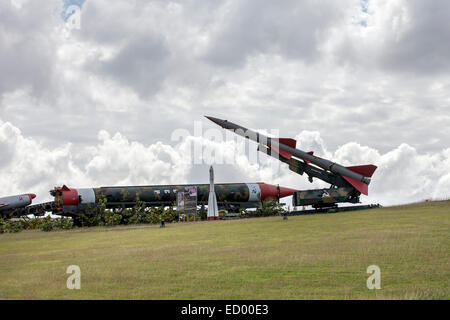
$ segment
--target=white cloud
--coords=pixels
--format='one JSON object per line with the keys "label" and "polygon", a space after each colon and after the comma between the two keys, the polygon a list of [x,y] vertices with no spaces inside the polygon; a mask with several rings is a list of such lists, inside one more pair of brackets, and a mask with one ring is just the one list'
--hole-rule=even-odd
{"label": "white cloud", "polygon": [[[72,155],[73,151],[70,143],[64,145],[50,150],[44,147],[40,142],[28,137],[24,137],[19,129],[7,122],[0,122],[0,150],[2,150],[2,155],[0,165],[0,184],[2,187],[2,195],[14,194],[30,192],[34,192],[38,194],[36,201],[49,200],[48,188],[60,181],[69,181],[72,183],[83,183],[86,177],[81,172],[73,162]],[[7,150],[6,154],[3,150]]]}

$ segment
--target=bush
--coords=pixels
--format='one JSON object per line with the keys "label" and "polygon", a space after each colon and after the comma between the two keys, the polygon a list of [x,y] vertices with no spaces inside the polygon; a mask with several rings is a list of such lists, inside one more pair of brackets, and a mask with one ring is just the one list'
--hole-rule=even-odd
{"label": "bush", "polygon": [[122,215],[118,214],[113,210],[105,210],[104,217],[104,225],[108,226],[112,226],[120,224],[122,220]]}
{"label": "bush", "polygon": [[165,222],[178,222],[178,213],[173,207],[168,207],[166,210],[165,208],[163,214]]}
{"label": "bush", "polygon": [[[23,219],[16,221],[5,220],[0,217],[0,233],[9,232],[16,232],[28,229],[37,229],[48,232],[54,230],[65,230],[74,228],[74,226],[88,227],[93,226],[112,226],[122,224],[159,224],[162,220],[168,223],[173,222],[178,222],[179,216],[173,205],[168,207],[148,207],[145,202],[138,200],[132,208],[114,209],[106,209],[107,199],[100,199],[98,204],[94,207],[88,206],[86,212],[78,214],[72,218],[64,217],[53,219],[49,216],[42,218]],[[199,210],[197,218],[202,220],[206,219],[207,210]]]}
{"label": "bush", "polygon": [[55,224],[56,228],[65,230],[72,229],[74,226],[72,219],[68,217],[62,217],[55,220]]}
{"label": "bush", "polygon": [[5,232],[4,225],[5,221],[1,216],[0,218],[0,234]]}
{"label": "bush", "polygon": [[21,221],[16,221],[6,220],[2,218],[0,218],[0,233],[14,233],[19,232],[22,230],[22,226],[20,222]]}
{"label": "bush", "polygon": [[42,231],[48,232],[53,230],[55,226],[53,221],[50,216],[48,216],[43,219],[39,227]]}
{"label": "bush", "polygon": [[163,207],[148,207],[145,202],[138,200],[132,208],[122,209],[119,212],[117,208],[113,209],[106,209],[106,199],[101,199],[96,207],[92,208],[89,205],[86,214],[82,213],[78,215],[74,218],[76,225],[85,226],[110,226],[122,224],[159,224],[162,218],[167,222],[177,221],[178,215],[176,211],[175,212],[171,206],[167,210]]}
{"label": "bush", "polygon": [[202,207],[198,212],[198,216],[200,219],[201,220],[206,220],[207,218],[207,209],[204,207]]}
{"label": "bush", "polygon": [[254,211],[248,211],[249,216],[254,216],[258,217],[271,216],[278,215],[284,212],[285,212],[285,210],[281,204],[275,199],[267,199],[262,202],[260,208],[258,208]]}
{"label": "bush", "polygon": [[74,226],[72,219],[68,217],[64,217],[56,218],[52,219],[50,216],[48,216],[42,219],[37,219],[41,221],[38,224],[38,228],[43,231],[48,232],[54,230],[68,230],[73,228]]}
{"label": "bush", "polygon": [[129,210],[129,217],[126,221],[130,224],[152,223],[151,212],[151,208],[147,208],[145,202],[138,200],[131,210]]}

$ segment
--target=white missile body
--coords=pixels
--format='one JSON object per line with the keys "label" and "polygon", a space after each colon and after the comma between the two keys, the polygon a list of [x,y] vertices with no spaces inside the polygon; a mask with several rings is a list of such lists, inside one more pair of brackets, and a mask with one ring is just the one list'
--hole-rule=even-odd
{"label": "white missile body", "polygon": [[217,201],[215,192],[214,187],[214,173],[213,168],[211,165],[209,172],[210,170],[210,185],[208,201],[207,219],[210,220],[218,220],[219,218]]}
{"label": "white missile body", "polygon": [[22,195],[17,195],[4,197],[0,198],[0,212],[4,212],[8,211],[9,212],[19,208],[22,208],[31,204],[32,203],[32,199],[33,199],[37,196],[34,194],[20,194]]}

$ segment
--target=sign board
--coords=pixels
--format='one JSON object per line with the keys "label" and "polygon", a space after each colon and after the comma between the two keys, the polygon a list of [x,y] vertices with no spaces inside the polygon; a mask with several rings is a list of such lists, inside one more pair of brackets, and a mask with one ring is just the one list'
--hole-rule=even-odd
{"label": "sign board", "polygon": [[182,214],[188,215],[187,219],[189,222],[189,215],[193,215],[194,222],[196,220],[197,206],[197,186],[186,186],[183,191],[177,193],[177,213]]}
{"label": "sign board", "polygon": [[197,187],[195,186],[188,186],[190,187],[185,187],[184,198],[184,213],[187,214],[193,214],[195,218],[195,216],[197,211]]}
{"label": "sign board", "polygon": [[177,192],[177,212],[180,213],[184,213],[184,197],[185,193],[183,192]]}

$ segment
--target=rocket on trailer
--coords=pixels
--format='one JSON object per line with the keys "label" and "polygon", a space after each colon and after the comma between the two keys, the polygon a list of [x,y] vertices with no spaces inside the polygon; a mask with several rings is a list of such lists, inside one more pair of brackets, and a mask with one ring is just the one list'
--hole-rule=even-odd
{"label": "rocket on trailer", "polygon": [[272,156],[289,165],[289,169],[301,175],[306,172],[311,183],[315,177],[331,184],[331,189],[322,189],[298,191],[293,196],[293,206],[312,205],[317,208],[322,207],[332,206],[339,202],[346,202],[355,203],[359,202],[360,193],[368,195],[368,188],[373,174],[377,167],[371,164],[367,165],[353,166],[346,167],[331,161],[314,155],[313,152],[305,152],[296,148],[296,140],[288,138],[271,138],[236,124],[229,121],[207,116],[208,119],[222,127],[259,144],[258,150]]}
{"label": "rocket on trailer", "polygon": [[[92,188],[70,188],[66,186],[56,187],[49,193],[55,197],[56,214],[62,215],[75,216],[80,213],[86,213],[89,207],[94,208],[102,199],[106,199],[106,208],[124,208],[134,206],[138,200],[145,202],[149,206],[170,206],[176,204],[176,197],[178,192],[183,192],[186,186],[197,186],[197,203],[200,205],[208,205],[208,201],[210,192],[210,184],[193,184],[191,185],[162,185],[140,186],[123,186]],[[259,182],[261,183],[238,183],[214,184],[214,190],[219,208],[233,209],[242,208],[252,208],[257,207],[263,200],[271,198],[282,198],[291,195],[297,190],[268,184]]]}
{"label": "rocket on trailer", "polygon": [[34,194],[31,193],[27,194],[23,194],[4,197],[0,198],[0,216],[8,216],[13,215],[16,211],[29,205],[32,203],[32,199],[33,199],[37,196]]}

